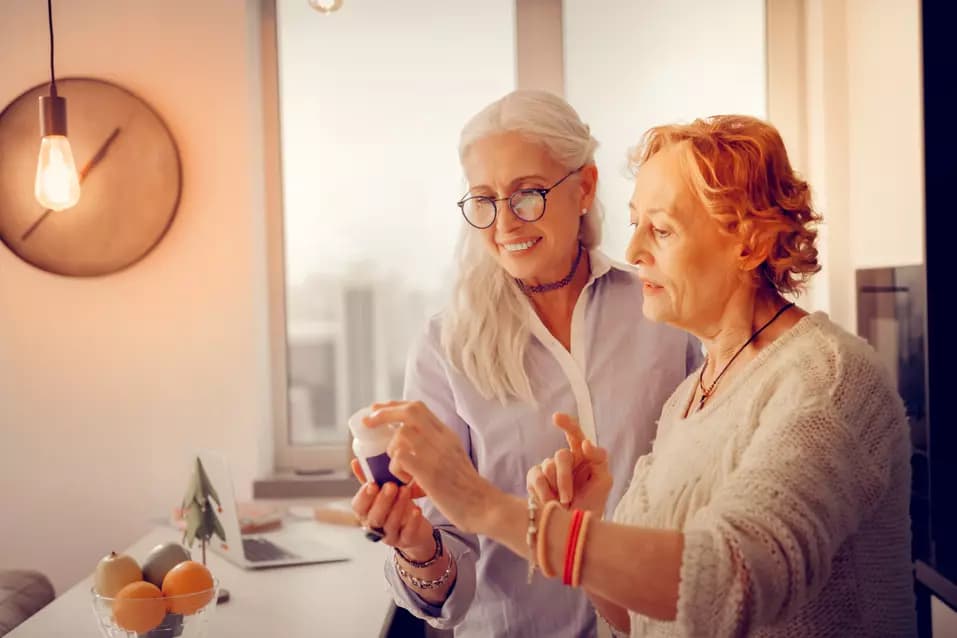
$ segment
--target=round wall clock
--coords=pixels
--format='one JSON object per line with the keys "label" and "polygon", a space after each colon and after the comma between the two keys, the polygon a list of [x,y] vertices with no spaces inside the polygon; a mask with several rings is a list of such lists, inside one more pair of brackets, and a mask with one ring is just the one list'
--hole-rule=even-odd
{"label": "round wall clock", "polygon": [[0,241],[24,261],[51,273],[82,277],[103,275],[119,271],[142,259],[158,244],[174,220],[182,188],[182,171],[177,146],[165,123],[147,103],[123,87],[102,80],[83,78],[57,79],[58,93],[67,99],[68,134],[81,183],[81,196],[77,206],[61,211],[47,211],[34,198],[33,187],[40,141],[38,97],[47,93],[48,84],[36,86],[17,97],[0,114]]}

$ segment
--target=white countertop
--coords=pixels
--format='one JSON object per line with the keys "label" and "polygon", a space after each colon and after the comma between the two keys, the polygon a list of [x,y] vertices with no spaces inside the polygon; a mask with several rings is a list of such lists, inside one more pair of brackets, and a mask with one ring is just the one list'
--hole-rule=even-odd
{"label": "white countertop", "polygon": [[[241,636],[261,636],[291,638],[325,636],[348,637],[373,637],[383,635],[384,622],[391,619],[392,600],[383,575],[383,566],[388,548],[365,540],[361,529],[304,521],[285,524],[288,530],[343,549],[353,558],[346,562],[289,567],[253,571],[239,568],[212,552],[207,551],[207,564],[222,586],[230,591],[230,600],[217,608],[210,621],[209,638]],[[8,634],[8,638],[99,638],[100,634],[93,614],[90,590],[92,577],[88,577],[60,596],[52,603]],[[180,540],[179,533],[171,527],[156,527],[125,551],[141,562],[152,547],[163,542]],[[193,551],[194,558],[199,555],[197,545]]]}

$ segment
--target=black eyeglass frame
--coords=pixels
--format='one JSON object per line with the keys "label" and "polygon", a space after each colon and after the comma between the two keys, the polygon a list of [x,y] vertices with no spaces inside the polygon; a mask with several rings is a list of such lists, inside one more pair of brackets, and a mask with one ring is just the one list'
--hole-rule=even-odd
{"label": "black eyeglass frame", "polygon": [[[530,188],[517,190],[507,197],[497,199],[481,195],[467,196],[456,203],[467,223],[477,229],[486,229],[494,225],[498,215],[497,202],[509,201],[509,209],[515,217],[521,221],[529,223],[537,221],[544,216],[547,205],[547,195],[571,176],[581,171],[586,166],[583,165],[571,171],[548,188]],[[533,219],[527,219],[519,215],[516,211],[513,199],[519,196],[525,196],[535,192],[541,197],[542,201],[541,213]],[[468,202],[475,200],[482,200],[490,202],[493,208],[492,220],[487,225],[479,226],[471,221],[465,211],[465,207]]]}

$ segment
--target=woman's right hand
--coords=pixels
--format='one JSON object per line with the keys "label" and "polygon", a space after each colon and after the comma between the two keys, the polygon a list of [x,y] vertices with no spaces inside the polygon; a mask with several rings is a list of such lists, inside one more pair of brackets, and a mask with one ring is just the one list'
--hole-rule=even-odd
{"label": "woman's right hand", "polygon": [[564,431],[568,447],[556,452],[554,456],[531,468],[527,474],[527,488],[543,504],[557,499],[563,507],[591,511],[601,516],[604,511],[613,482],[608,463],[607,451],[591,443],[584,435],[577,421],[567,414],[558,413],[553,416],[553,423]]}
{"label": "woman's right hand", "polygon": [[362,524],[369,529],[379,528],[384,531],[382,541],[386,544],[399,549],[410,558],[417,561],[425,561],[432,557],[435,551],[435,541],[433,537],[433,527],[412,499],[423,496],[421,489],[414,485],[399,486],[394,483],[387,483],[381,488],[374,482],[367,481],[358,461],[353,458],[352,465],[353,472],[362,485],[352,500],[352,509]]}

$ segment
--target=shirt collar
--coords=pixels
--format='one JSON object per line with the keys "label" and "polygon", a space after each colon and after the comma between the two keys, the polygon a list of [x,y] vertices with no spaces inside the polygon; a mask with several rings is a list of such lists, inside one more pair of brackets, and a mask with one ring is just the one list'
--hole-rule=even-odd
{"label": "shirt collar", "polygon": [[597,248],[589,249],[589,254],[591,269],[590,277],[586,285],[586,287],[596,280],[614,271],[623,272],[633,274],[636,272],[636,268],[630,265],[610,259],[607,255]]}

